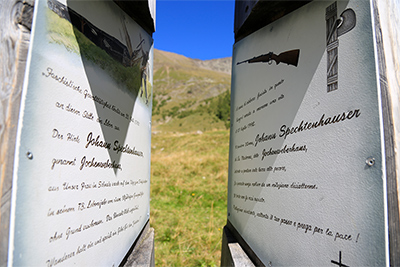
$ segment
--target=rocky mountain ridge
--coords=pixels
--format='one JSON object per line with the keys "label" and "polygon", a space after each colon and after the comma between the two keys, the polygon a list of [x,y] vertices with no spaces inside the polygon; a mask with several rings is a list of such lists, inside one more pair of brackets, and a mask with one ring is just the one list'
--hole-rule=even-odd
{"label": "rocky mountain ridge", "polygon": [[231,73],[232,58],[230,57],[225,57],[227,58],[222,58],[209,60],[205,60],[193,59],[194,61],[199,67],[215,71],[226,73],[230,75]]}

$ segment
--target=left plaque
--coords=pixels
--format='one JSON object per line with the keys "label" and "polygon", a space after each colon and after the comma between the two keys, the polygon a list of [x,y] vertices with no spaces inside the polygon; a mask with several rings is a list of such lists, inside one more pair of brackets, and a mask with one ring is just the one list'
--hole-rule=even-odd
{"label": "left plaque", "polygon": [[12,198],[9,253],[9,265],[69,266],[73,264],[99,266],[114,266],[120,263],[149,219],[150,185],[150,159],[153,38],[112,1],[98,1],[36,0],[32,35],[25,78],[18,129]]}

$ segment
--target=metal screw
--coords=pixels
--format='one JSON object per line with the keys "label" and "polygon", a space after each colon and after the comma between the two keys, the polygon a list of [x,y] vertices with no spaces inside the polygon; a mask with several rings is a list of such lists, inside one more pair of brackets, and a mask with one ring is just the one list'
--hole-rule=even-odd
{"label": "metal screw", "polygon": [[369,157],[366,161],[366,164],[371,167],[372,166],[375,164],[375,159],[373,157]]}
{"label": "metal screw", "polygon": [[27,158],[31,160],[33,159],[33,155],[29,150],[26,154]]}

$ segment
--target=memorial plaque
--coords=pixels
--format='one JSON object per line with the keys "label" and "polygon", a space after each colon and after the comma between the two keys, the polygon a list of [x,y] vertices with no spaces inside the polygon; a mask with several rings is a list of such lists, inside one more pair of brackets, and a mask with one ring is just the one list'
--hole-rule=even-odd
{"label": "memorial plaque", "polygon": [[228,219],[230,223],[264,265],[309,266],[349,266],[384,265],[388,263],[386,178],[380,94],[371,3],[367,1],[313,1],[250,35],[235,44],[233,52],[230,159],[228,194]]}
{"label": "memorial plaque", "polygon": [[12,198],[9,253],[8,265],[68,266],[76,264],[82,266],[119,265],[149,219],[150,181],[150,157],[153,41],[151,36],[112,1],[92,1],[40,0],[35,3],[33,27],[24,85],[18,131]]}

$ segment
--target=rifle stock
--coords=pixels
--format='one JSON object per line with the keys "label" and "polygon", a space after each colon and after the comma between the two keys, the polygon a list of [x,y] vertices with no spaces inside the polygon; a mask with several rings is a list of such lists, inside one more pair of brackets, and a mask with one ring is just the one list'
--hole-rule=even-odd
{"label": "rifle stock", "polygon": [[284,52],[281,53],[277,56],[273,54],[271,57],[272,60],[275,60],[276,64],[279,64],[280,62],[285,63],[289,65],[297,66],[298,63],[300,50],[298,49],[294,50],[292,50]]}

